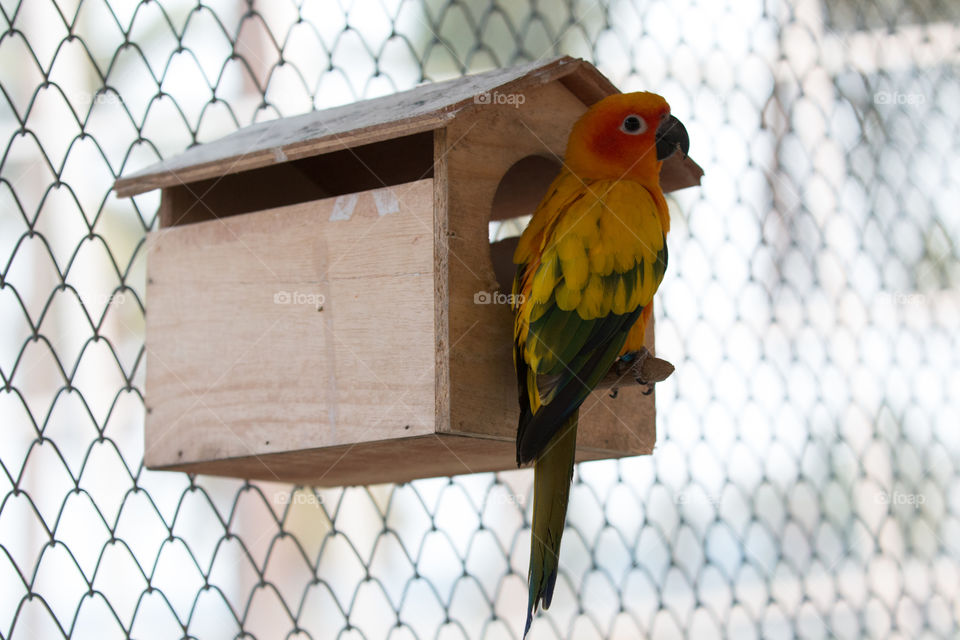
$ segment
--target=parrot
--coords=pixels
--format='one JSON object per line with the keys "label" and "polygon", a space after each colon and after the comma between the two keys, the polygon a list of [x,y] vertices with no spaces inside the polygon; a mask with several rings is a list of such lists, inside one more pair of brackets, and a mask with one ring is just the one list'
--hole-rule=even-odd
{"label": "parrot", "polygon": [[580,405],[614,365],[639,362],[650,353],[644,346],[645,329],[652,312],[651,301],[663,278],[668,257],[665,239],[670,227],[669,209],[658,180],[662,161],[679,150],[688,154],[689,136],[663,97],[649,91],[609,95],[587,109],[571,128],[561,172],[551,183],[519,240],[512,260],[517,267],[513,285],[514,354],[520,409],[516,446],[517,465],[535,464],[525,638],[537,609],[550,607],[559,568],[559,554],[575,460],[576,435]]}

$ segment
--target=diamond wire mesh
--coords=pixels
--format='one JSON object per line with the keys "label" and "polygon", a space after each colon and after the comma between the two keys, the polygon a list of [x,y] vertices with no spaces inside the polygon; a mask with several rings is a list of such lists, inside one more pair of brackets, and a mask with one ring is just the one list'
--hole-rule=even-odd
{"label": "diamond wire mesh", "polygon": [[658,307],[658,347],[679,369],[659,390],[659,445],[653,457],[580,465],[576,475],[555,603],[535,624],[530,637],[955,638],[960,610],[958,559],[960,463],[960,311],[958,303],[960,44],[956,5],[933,0],[835,3],[497,2],[268,3],[4,0],[0,4],[0,226],[0,376],[0,484],[0,638],[517,638],[521,628],[528,538],[530,471],[472,475],[393,486],[321,490],[156,472],[142,468],[144,232],[156,223],[157,194],[120,201],[109,192],[113,178],[249,123],[405,89],[417,83],[560,53],[590,58],[623,89],[649,88],[664,94],[690,130],[694,155],[707,171],[703,188],[675,194],[671,262]]}

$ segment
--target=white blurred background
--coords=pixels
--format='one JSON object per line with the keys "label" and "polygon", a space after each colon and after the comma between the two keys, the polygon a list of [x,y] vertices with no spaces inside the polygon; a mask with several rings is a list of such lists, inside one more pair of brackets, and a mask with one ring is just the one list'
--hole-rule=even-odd
{"label": "white blurred background", "polygon": [[[321,490],[147,471],[142,465],[145,232],[156,224],[158,193],[117,200],[110,190],[114,179],[245,125],[407,89],[417,84],[561,54],[587,58],[624,90],[649,89],[663,94],[691,133],[691,153],[706,171],[703,187],[674,194],[670,262],[657,307],[658,352],[678,366],[674,376],[658,387],[658,447],[651,457],[583,464],[577,470],[554,605],[534,623],[530,638],[954,638],[960,627],[960,261],[960,74],[960,9],[944,0],[745,2],[480,2],[318,2],[1,0],[0,5],[0,560],[0,638],[518,638],[523,627],[531,471],[426,480],[407,485]],[[493,226],[493,238],[520,231]]]}

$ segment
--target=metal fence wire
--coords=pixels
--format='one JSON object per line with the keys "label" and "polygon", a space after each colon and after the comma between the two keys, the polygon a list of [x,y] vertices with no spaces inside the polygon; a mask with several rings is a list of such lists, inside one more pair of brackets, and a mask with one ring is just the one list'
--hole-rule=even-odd
{"label": "metal fence wire", "polygon": [[629,1],[242,2],[238,0],[0,0],[0,377],[0,639],[44,638],[518,638],[522,629],[529,533],[530,470],[328,490],[149,471],[143,467],[145,232],[156,225],[157,193],[119,200],[110,192],[113,179],[244,125],[410,88],[416,84],[560,54],[589,58],[623,90],[650,89],[665,95],[690,132],[693,155],[707,171],[703,187],[674,194],[670,266],[658,300],[658,351],[677,365],[676,375],[658,387],[658,444],[654,456],[583,464],[576,471],[555,603],[534,625],[530,638],[956,638],[960,624],[960,303],[957,296],[960,186],[960,5],[945,0]]}

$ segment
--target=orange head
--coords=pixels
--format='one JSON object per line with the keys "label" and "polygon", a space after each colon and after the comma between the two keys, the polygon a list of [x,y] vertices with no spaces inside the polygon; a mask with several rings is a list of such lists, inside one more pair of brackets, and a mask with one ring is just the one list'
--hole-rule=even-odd
{"label": "orange head", "polygon": [[566,165],[581,178],[606,179],[632,179],[647,185],[659,185],[659,174],[661,162],[679,147],[687,154],[689,142],[685,129],[678,119],[670,115],[670,107],[660,95],[647,92],[610,95],[595,104],[575,123],[569,139],[566,154]]}

